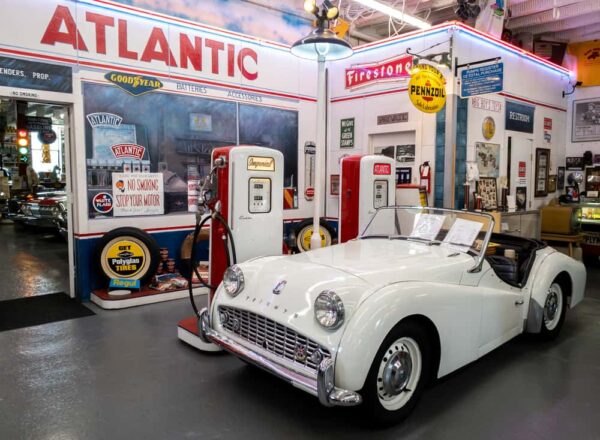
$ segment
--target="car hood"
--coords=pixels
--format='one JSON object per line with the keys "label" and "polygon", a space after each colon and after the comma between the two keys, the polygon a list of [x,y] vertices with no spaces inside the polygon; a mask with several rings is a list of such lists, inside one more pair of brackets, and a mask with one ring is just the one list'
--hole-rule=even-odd
{"label": "car hood", "polygon": [[[361,302],[385,285],[406,281],[443,281],[447,283],[458,283],[464,270],[473,265],[473,257],[443,247],[399,240],[370,239],[354,241],[296,255],[276,257],[263,257],[239,264],[244,274],[245,287],[237,297],[232,298],[219,287],[215,301],[215,306],[224,305],[234,307],[262,315],[288,326],[303,334],[309,334],[322,344],[331,347],[335,346],[338,338],[335,334],[320,327],[314,319],[313,305],[317,296],[325,290],[333,290],[343,300],[347,322]],[[275,293],[275,287],[283,285],[281,292]]]}

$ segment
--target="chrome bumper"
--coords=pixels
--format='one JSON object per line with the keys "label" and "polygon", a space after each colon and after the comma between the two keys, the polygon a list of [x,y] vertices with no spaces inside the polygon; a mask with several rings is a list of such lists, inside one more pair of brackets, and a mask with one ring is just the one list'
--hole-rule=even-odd
{"label": "chrome bumper", "polygon": [[214,343],[235,355],[263,369],[288,382],[294,386],[317,397],[323,406],[355,406],[362,402],[361,396],[355,392],[334,387],[334,361],[330,358],[324,359],[319,365],[316,379],[300,374],[281,365],[244,346],[211,328],[208,311],[205,307],[200,313],[199,336],[206,343]]}

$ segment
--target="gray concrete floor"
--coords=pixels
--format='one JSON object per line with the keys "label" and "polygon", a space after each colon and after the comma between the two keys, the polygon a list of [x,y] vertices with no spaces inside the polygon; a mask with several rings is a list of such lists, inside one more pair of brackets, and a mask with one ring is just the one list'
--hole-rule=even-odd
{"label": "gray concrete floor", "polygon": [[362,426],[356,409],[322,408],[316,399],[226,354],[206,355],[192,349],[176,339],[176,322],[190,313],[189,303],[183,300],[118,311],[104,311],[89,305],[99,314],[95,316],[0,333],[0,439],[239,439],[292,438],[475,439],[600,439],[600,306],[600,269],[591,269],[589,275],[587,297],[582,304],[569,313],[560,338],[552,343],[540,343],[526,337],[519,337],[480,360],[439,381],[428,390],[416,410],[404,424],[388,430],[373,432]]}
{"label": "gray concrete floor", "polygon": [[48,231],[39,231],[35,229],[25,229],[8,221],[0,221],[0,301],[10,299],[64,291],[69,292],[68,257],[67,243],[61,238]]}

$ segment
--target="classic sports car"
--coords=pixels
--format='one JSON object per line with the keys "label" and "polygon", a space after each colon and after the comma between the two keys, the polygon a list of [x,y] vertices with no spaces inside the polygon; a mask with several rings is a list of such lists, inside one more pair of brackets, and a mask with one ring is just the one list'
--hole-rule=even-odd
{"label": "classic sports car", "polygon": [[200,334],[204,341],[213,343],[318,397],[323,406],[348,406],[360,404],[372,420],[381,424],[395,423],[407,416],[416,404],[426,384],[472,362],[522,332],[537,333],[542,339],[557,337],[568,309],[583,299],[586,272],[583,265],[539,241],[493,233],[494,220],[489,214],[429,208],[390,207],[379,209],[360,237],[346,243],[291,256],[261,257],[229,268],[208,309],[201,311]]}
{"label": "classic sports car", "polygon": [[24,226],[55,230],[57,234],[63,235],[61,228],[62,221],[66,216],[66,194],[64,191],[46,192],[38,193],[35,198],[24,201],[21,205],[18,212],[8,217],[16,223]]}

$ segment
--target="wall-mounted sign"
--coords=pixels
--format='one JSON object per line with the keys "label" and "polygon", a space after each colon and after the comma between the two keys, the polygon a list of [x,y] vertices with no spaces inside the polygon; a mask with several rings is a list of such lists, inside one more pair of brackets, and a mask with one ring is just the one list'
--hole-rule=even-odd
{"label": "wall-mounted sign", "polygon": [[145,147],[141,145],[126,143],[111,145],[110,149],[115,158],[120,159],[129,159],[142,160],[144,156],[145,152]]}
{"label": "wall-mounted sign", "polygon": [[93,209],[97,212],[101,214],[107,214],[111,212],[113,208],[113,198],[111,194],[104,192],[102,192],[97,194],[93,197],[92,202]]}
{"label": "wall-mounted sign", "polygon": [[600,140],[600,98],[592,98],[594,99],[578,100],[573,102],[572,133],[572,142],[596,141]]}
{"label": "wall-mounted sign", "polygon": [[49,64],[4,57],[0,57],[0,86],[31,89],[64,93],[72,93],[72,68],[55,64]]}
{"label": "wall-mounted sign", "polygon": [[122,216],[164,214],[164,200],[163,177],[163,173],[137,173],[112,173],[112,178],[113,186],[112,190],[114,203],[113,208],[113,215],[117,217]]}
{"label": "wall-mounted sign", "polygon": [[534,125],[534,113],[535,107],[518,103],[511,101],[506,101],[505,124],[505,129],[508,130],[529,133],[533,133]]}
{"label": "wall-mounted sign", "polygon": [[439,111],[444,107],[446,100],[445,79],[442,73],[432,65],[420,64],[413,69],[413,73],[408,86],[409,97],[414,106],[419,110],[426,113],[435,113]]}
{"label": "wall-mounted sign", "polygon": [[338,196],[339,195],[340,185],[340,175],[338,174],[331,174],[330,177],[330,195]]}
{"label": "wall-mounted sign", "polygon": [[477,67],[464,69],[461,73],[461,86],[460,90],[462,98],[479,95],[502,92],[503,88],[503,62]]}
{"label": "wall-mounted sign", "polygon": [[519,161],[518,166],[518,177],[521,178],[525,178],[526,176],[526,162],[524,161]]}
{"label": "wall-mounted sign", "polygon": [[341,120],[340,141],[340,148],[354,148],[354,136],[355,118],[347,118]]}
{"label": "wall-mounted sign", "polygon": [[569,170],[583,170],[584,166],[584,164],[583,157],[579,156],[580,157],[566,157],[566,169]]}
{"label": "wall-mounted sign", "polygon": [[550,118],[545,117],[544,120],[544,130],[552,130],[552,119]]}
{"label": "wall-mounted sign", "polygon": [[38,132],[38,140],[43,144],[51,144],[55,142],[57,138],[57,135],[55,131],[51,129],[45,129]]}
{"label": "wall-mounted sign", "polygon": [[382,82],[401,81],[409,78],[413,57],[410,55],[403,55],[384,60],[379,62],[353,65],[349,68],[345,70],[345,89],[353,89],[365,86],[370,84]]}
{"label": "wall-mounted sign", "polygon": [[494,119],[490,117],[485,117],[482,124],[482,131],[483,137],[487,140],[489,140],[494,136],[496,128]]}
{"label": "wall-mounted sign", "polygon": [[120,127],[123,118],[117,115],[111,113],[103,112],[97,112],[86,115],[86,118],[92,127]]}
{"label": "wall-mounted sign", "polygon": [[25,118],[26,126],[28,131],[40,131],[51,130],[52,126],[52,119],[47,117],[31,116],[26,116]]}
{"label": "wall-mounted sign", "polygon": [[155,77],[141,75],[137,75],[113,71],[106,74],[105,77],[106,79],[131,95],[138,96],[163,87],[163,83]]}
{"label": "wall-mounted sign", "polygon": [[471,103],[472,107],[488,111],[497,112],[497,113],[501,112],[502,108],[502,104],[501,102],[479,96],[471,97]]}
{"label": "wall-mounted sign", "polygon": [[409,118],[409,112],[403,112],[401,113],[397,113],[377,116],[377,125],[381,125],[397,123],[408,122]]}
{"label": "wall-mounted sign", "polygon": [[273,157],[249,156],[247,160],[247,170],[256,171],[275,171],[275,161]]}

